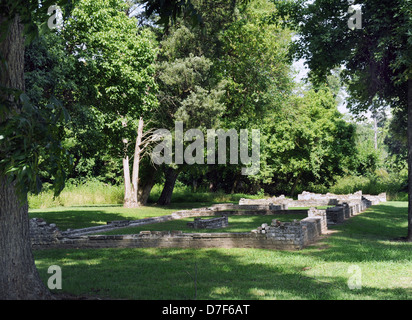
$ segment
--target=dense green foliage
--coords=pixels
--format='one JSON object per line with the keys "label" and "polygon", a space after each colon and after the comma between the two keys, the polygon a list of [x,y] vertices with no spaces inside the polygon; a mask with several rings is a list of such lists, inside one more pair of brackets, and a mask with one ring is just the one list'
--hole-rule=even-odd
{"label": "dense green foliage", "polygon": [[[185,129],[198,128],[204,132],[209,128],[261,130],[260,171],[256,176],[241,176],[241,165],[180,165],[178,171],[177,182],[195,191],[209,191],[230,193],[279,194],[295,195],[304,190],[324,192],[332,188],[337,192],[348,191],[344,181],[350,177],[382,182],[379,190],[397,192],[404,188],[402,134],[395,122],[384,121],[378,150],[374,150],[369,126],[347,122],[337,110],[340,83],[336,76],[328,76],[328,86],[320,85],[321,69],[315,69],[314,86],[303,87],[292,80],[291,65],[288,54],[292,35],[290,30],[281,28],[273,18],[273,13],[282,9],[268,1],[260,0],[236,3],[191,1],[188,8],[174,8],[184,14],[173,16],[173,23],[166,26],[158,23],[159,3],[149,3],[145,24],[139,27],[131,13],[131,4],[120,1],[90,1],[82,0],[66,8],[64,28],[46,32],[27,47],[25,61],[26,92],[33,104],[40,106],[50,105],[49,101],[56,98],[69,113],[70,121],[58,130],[62,145],[72,156],[71,167],[62,163],[61,172],[66,171],[74,184],[95,180],[116,185],[123,183],[121,158],[135,139],[138,118],[143,117],[150,128],[165,128],[173,131],[175,121],[183,121]],[[154,166],[146,156],[141,167],[141,179],[152,179],[153,172],[158,185],[164,183],[166,168]],[[44,164],[40,171],[40,181],[51,183],[56,176]],[[379,177],[389,176],[398,183],[388,185]],[[193,24],[193,12],[198,23]],[[297,52],[304,57],[303,48]],[[348,72],[343,70],[342,75],[347,77]]]}
{"label": "dense green foliage", "polygon": [[112,183],[119,183],[121,179],[121,156],[125,152],[122,139],[134,140],[138,117],[156,105],[153,63],[156,51],[152,33],[146,29],[138,29],[135,23],[124,14],[125,4],[121,1],[104,1],[96,2],[80,1],[71,13],[71,17],[65,24],[63,29],[46,34],[31,44],[26,50],[26,81],[29,97],[39,105],[44,104],[43,99],[52,96],[57,97],[70,112],[72,122],[66,127],[63,144],[73,156],[74,169],[70,173],[70,177],[83,181],[93,178]]}
{"label": "dense green foliage", "polygon": [[[170,213],[181,208],[207,205],[213,202],[238,202],[239,197],[264,197],[265,193],[294,195],[302,190],[345,193],[361,190],[367,193],[390,192],[392,197],[404,197],[407,170],[405,165],[406,149],[409,145],[409,175],[412,180],[412,127],[407,120],[407,106],[412,111],[411,4],[409,0],[384,1],[364,0],[363,31],[347,29],[347,2],[334,0],[294,1],[245,0],[171,0],[95,0],[57,1],[63,8],[64,23],[55,30],[49,30],[47,10],[54,2],[47,0],[12,1],[2,0],[0,6],[0,98],[0,172],[4,217],[0,219],[2,258],[2,297],[9,287],[18,297],[45,298],[47,289],[40,288],[30,249],[27,208],[14,200],[14,192],[19,190],[24,201],[29,190],[38,192],[45,181],[47,188],[37,196],[28,195],[31,208],[99,204],[95,207],[41,209],[29,212],[58,224],[59,228],[98,225],[108,220],[142,218]],[[404,202],[376,207],[336,228],[340,233],[325,240],[324,244],[293,253],[258,250],[180,250],[143,249],[36,252],[37,264],[43,277],[49,264],[64,266],[66,292],[120,298],[187,298],[192,295],[192,264],[201,287],[194,298],[349,299],[396,299],[409,297],[410,243],[393,242],[393,238],[403,234],[407,212]],[[142,159],[140,181],[151,193],[150,202],[169,204],[176,185],[173,201],[186,201],[185,205],[146,206],[135,209],[120,208],[123,199],[121,157],[129,159],[129,146],[134,145],[139,117],[145,119],[145,129],[172,128],[178,119],[188,127],[203,130],[209,128],[261,130],[260,171],[252,176],[241,175],[240,165],[224,164],[215,165],[189,164],[168,167],[151,164],[149,157]],[[374,126],[350,122],[337,111],[340,84],[337,73],[347,86],[351,111],[358,113],[372,107],[375,120],[383,104],[391,106],[393,117],[389,122],[383,116]],[[295,83],[292,78],[290,52],[297,58],[306,58],[311,71],[308,84]],[[362,291],[348,291],[346,273],[356,262],[364,273]],[[241,217],[230,231],[244,231],[263,221],[263,217]],[[23,51],[20,44],[24,34],[26,41],[24,63],[25,87],[22,82]],[[412,197],[409,197],[409,241],[412,237]],[[136,3],[144,4],[145,14],[133,15]],[[182,227],[178,222],[160,228]],[[68,188],[62,192],[67,177],[71,178]],[[18,183],[7,185],[4,176]],[[119,202],[119,207],[107,206]],[[299,37],[291,38],[297,30]],[[409,144],[406,140],[408,124]]]}
{"label": "dense green foliage", "polygon": [[269,187],[274,186],[274,193],[285,191],[292,194],[302,186],[307,190],[316,185],[328,187],[333,183],[336,177],[352,170],[354,160],[357,156],[354,139],[355,134],[353,125],[346,123],[336,108],[336,102],[330,90],[326,88],[318,91],[311,90],[306,92],[301,96],[290,99],[290,108],[283,108],[281,112],[276,114],[276,121],[270,123],[268,135],[269,139],[265,146],[269,152],[266,158],[268,172],[265,172]]}

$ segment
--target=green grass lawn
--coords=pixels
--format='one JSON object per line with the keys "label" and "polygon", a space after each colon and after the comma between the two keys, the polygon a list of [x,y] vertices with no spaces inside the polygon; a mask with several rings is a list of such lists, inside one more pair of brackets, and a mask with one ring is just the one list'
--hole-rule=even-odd
{"label": "green grass lawn", "polygon": [[[320,299],[324,300],[363,299],[369,300],[384,299],[412,299],[412,243],[404,243],[391,240],[406,235],[407,224],[407,202],[388,202],[371,208],[341,225],[330,228],[335,232],[314,245],[299,251],[280,251],[263,249],[104,249],[39,250],[33,253],[41,276],[46,283],[49,276],[47,270],[50,265],[59,265],[62,270],[62,290],[54,291],[86,296],[97,296],[118,299],[207,299]],[[120,207],[94,207],[89,210],[83,207],[30,211],[30,216],[41,215],[49,222],[56,222],[60,229],[64,231],[59,222],[73,229],[70,217],[77,220],[76,225],[90,226],[108,220],[117,220],[121,217],[129,219],[151,214],[158,215],[159,208],[151,207],[152,212],[140,209],[128,211]],[[347,283],[356,277],[362,281],[360,289],[350,289]],[[176,207],[163,209],[164,214],[176,211]],[[197,285],[192,279],[197,269]],[[358,274],[351,273],[354,269]]]}
{"label": "green grass lawn", "polygon": [[[289,214],[287,215],[281,215],[273,216],[269,215],[239,216],[229,216],[228,218],[229,226],[224,228],[214,229],[194,229],[187,226],[187,222],[192,222],[195,218],[187,218],[165,222],[163,223],[151,224],[143,226],[119,229],[102,233],[103,234],[111,235],[122,234],[136,234],[143,230],[158,231],[165,231],[180,230],[184,232],[193,233],[191,232],[199,233],[204,232],[208,233],[219,232],[249,232],[265,223],[270,224],[273,219],[275,219],[286,222],[287,221],[292,221],[295,219],[299,220],[304,219],[307,215]],[[202,219],[208,219],[214,217],[202,217]]]}
{"label": "green grass lawn", "polygon": [[212,203],[185,203],[181,204],[174,204],[162,207],[153,205],[146,206],[138,208],[125,208],[121,205],[96,205],[84,206],[58,207],[42,209],[33,209],[29,210],[29,218],[42,218],[49,223],[55,223],[59,229],[63,231],[69,228],[74,229],[90,227],[105,224],[109,221],[122,220],[135,220],[166,215],[168,215],[178,210],[188,209],[208,206]]}
{"label": "green grass lawn", "polygon": [[[56,207],[40,209],[33,209],[29,210],[29,218],[42,218],[49,223],[55,223],[62,232],[68,229],[77,229],[107,224],[108,221],[125,220],[135,220],[166,215],[169,215],[174,212],[181,210],[211,206],[214,202],[197,202],[195,203],[189,203],[173,204],[166,206],[149,205],[138,208],[125,208],[121,205],[92,205],[86,206]],[[244,225],[246,231],[250,231],[263,223],[270,223],[272,219],[276,218],[282,221],[290,221],[294,219],[301,219],[305,217],[301,215],[289,215],[285,216],[271,217],[268,218],[256,216],[255,222],[251,221],[249,226]],[[167,225],[159,224],[163,228],[158,230],[182,230],[181,227],[186,227],[186,223],[194,220],[192,218],[179,221],[174,221]],[[309,209],[295,207],[290,210]],[[143,230],[155,230],[144,227]],[[326,209],[326,207],[318,207],[318,209]],[[242,220],[241,216],[237,218],[232,218]],[[236,231],[226,231],[230,233]]]}

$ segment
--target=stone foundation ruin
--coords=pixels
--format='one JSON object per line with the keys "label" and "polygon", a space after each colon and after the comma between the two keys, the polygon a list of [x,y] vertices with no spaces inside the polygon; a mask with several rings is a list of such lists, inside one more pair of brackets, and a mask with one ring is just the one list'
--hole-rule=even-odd
{"label": "stone foundation ruin", "polygon": [[58,242],[61,235],[60,231],[55,224],[47,224],[43,219],[39,218],[34,218],[29,220],[29,232],[32,243],[39,245],[46,245],[52,243]]}
{"label": "stone foundation ruin", "polygon": [[188,226],[195,229],[217,229],[226,227],[229,225],[228,220],[228,216],[226,215],[221,216],[223,217],[212,218],[210,219],[194,218],[194,221],[192,222],[187,223]]}
{"label": "stone foundation ruin", "polygon": [[[61,231],[53,224],[48,224],[41,219],[30,219],[30,234],[33,248],[37,249],[54,248],[114,248],[118,247],[127,248],[131,247],[138,248],[154,247],[165,248],[211,248],[215,247],[226,248],[260,248],[286,250],[292,250],[301,249],[314,242],[328,231],[328,226],[341,223],[353,216],[362,212],[372,205],[386,201],[386,194],[381,194],[377,196],[365,195],[360,191],[354,194],[346,195],[336,195],[330,194],[322,195],[306,192],[298,196],[298,200],[288,199],[283,196],[264,199],[241,199],[238,204],[220,204],[205,208],[178,211],[166,216],[131,221],[125,220],[109,222],[105,225],[73,230]],[[308,214],[303,220],[290,222],[283,222],[273,219],[249,232],[235,233],[184,233],[180,231],[143,231],[138,234],[126,235],[98,235],[98,233],[123,228],[157,223],[190,217],[194,217],[193,228],[214,228],[227,226],[229,215],[267,215],[300,214]],[[289,210],[288,207],[310,207],[310,210]],[[315,207],[334,205],[322,211]],[[199,217],[214,217],[209,219],[203,219]],[[224,216],[215,217],[220,214]]]}

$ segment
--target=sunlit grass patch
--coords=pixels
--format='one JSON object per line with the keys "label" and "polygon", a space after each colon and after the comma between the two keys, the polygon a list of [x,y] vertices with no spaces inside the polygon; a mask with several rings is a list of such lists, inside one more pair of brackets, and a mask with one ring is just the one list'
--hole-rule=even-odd
{"label": "sunlit grass patch", "polygon": [[[322,242],[298,251],[281,251],[265,249],[225,249],[221,248],[207,249],[161,249],[157,248],[137,249],[99,249],[43,250],[34,252],[36,262],[41,276],[46,283],[49,276],[46,269],[51,265],[59,265],[62,270],[62,291],[78,295],[87,295],[125,299],[153,299],[158,300],[191,299],[222,300],[250,299],[369,300],[398,300],[411,299],[412,279],[412,243],[393,242],[393,238],[406,234],[405,222],[407,211],[407,203],[394,203],[390,202],[372,207],[341,225],[332,228],[338,232],[324,238]],[[349,284],[353,276],[360,276],[359,289],[350,289]],[[389,227],[385,233],[381,227],[385,225]]]}

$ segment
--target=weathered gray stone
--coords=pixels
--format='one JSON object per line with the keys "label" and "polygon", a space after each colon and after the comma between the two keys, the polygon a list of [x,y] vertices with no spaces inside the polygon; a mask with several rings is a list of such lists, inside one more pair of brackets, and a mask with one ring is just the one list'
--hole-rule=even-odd
{"label": "weathered gray stone", "polygon": [[61,235],[60,231],[55,224],[47,224],[47,222],[40,218],[34,218],[29,220],[29,233],[32,244],[45,244],[49,243],[56,242],[58,237]]}
{"label": "weathered gray stone", "polygon": [[228,216],[226,215],[222,215],[224,216],[220,217],[208,219],[195,218],[193,222],[191,222],[187,223],[188,226],[193,228],[196,229],[214,229],[223,228],[228,226]]}
{"label": "weathered gray stone", "polygon": [[[308,192],[304,194],[303,200],[297,200],[287,199],[283,196],[277,198],[263,199],[254,204],[241,204],[237,205],[227,204],[217,205],[210,208],[201,208],[190,210],[182,210],[167,216],[157,217],[132,221],[111,221],[107,225],[60,232],[54,223],[49,225],[42,219],[31,219],[30,224],[30,234],[34,248],[51,248],[56,247],[75,248],[82,247],[87,248],[114,247],[165,247],[200,248],[212,247],[237,248],[268,248],[284,250],[294,250],[303,248],[327,231],[327,224],[340,223],[354,215],[360,213],[373,204],[386,200],[386,195],[370,196],[358,192],[353,195],[336,197],[331,194],[311,196]],[[305,211],[309,216],[301,221],[282,222],[274,218],[269,225],[265,223],[248,233],[182,233],[182,231],[144,231],[134,235],[116,235],[112,236],[100,235],[87,236],[87,234],[116,229],[129,226],[137,226],[191,217],[196,217],[197,223],[220,221],[223,217],[207,219],[197,218],[204,216],[213,216],[220,212],[224,212],[227,220],[227,214],[267,214],[278,214],[297,213],[297,210],[273,210],[279,203],[283,206],[288,205],[292,207],[314,205],[310,209]],[[335,207],[324,210],[319,210],[314,207],[332,202],[337,202]]]}

